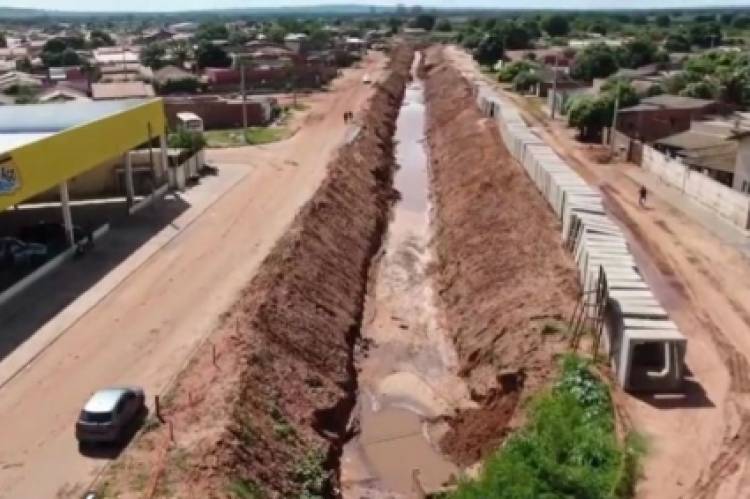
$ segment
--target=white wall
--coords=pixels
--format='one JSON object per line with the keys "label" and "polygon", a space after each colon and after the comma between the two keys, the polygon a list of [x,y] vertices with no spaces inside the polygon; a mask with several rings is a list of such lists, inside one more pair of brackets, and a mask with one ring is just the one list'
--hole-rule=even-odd
{"label": "white wall", "polygon": [[657,176],[663,181],[681,190],[684,194],[718,214],[742,229],[750,229],[750,196],[732,189],[698,172],[692,171],[678,159],[671,158],[649,146],[644,146],[642,167]]}
{"label": "white wall", "polygon": [[735,190],[747,193],[750,193],[750,137],[743,137],[745,138],[739,139],[733,187]]}

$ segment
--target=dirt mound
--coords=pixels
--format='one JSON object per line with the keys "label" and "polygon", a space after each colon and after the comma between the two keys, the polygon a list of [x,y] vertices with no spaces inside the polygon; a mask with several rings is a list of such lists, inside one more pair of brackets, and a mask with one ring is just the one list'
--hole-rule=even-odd
{"label": "dirt mound", "polygon": [[[453,429],[441,442],[442,449],[462,465],[472,462],[494,448],[507,431],[507,422],[517,419],[516,403],[546,382],[554,369],[554,356],[563,349],[561,335],[548,334],[550,323],[570,313],[579,290],[572,262],[561,246],[558,222],[520,166],[515,163],[502,143],[495,122],[482,117],[475,105],[469,86],[459,73],[444,61],[440,49],[429,49],[424,66],[428,112],[428,131],[436,215],[437,281],[447,326],[453,333],[461,368],[475,397],[484,407],[460,415],[453,422]],[[509,376],[518,381],[511,386],[505,381]]]}
{"label": "dirt mound", "polygon": [[[326,180],[298,215],[288,233],[279,241],[233,309],[227,313],[222,329],[198,352],[164,405],[165,417],[174,424],[174,444],[167,441],[166,430],[146,432],[133,454],[119,464],[131,479],[145,473],[144,488],[152,496],[187,497],[253,497],[261,489],[266,497],[297,497],[306,493],[328,497],[336,496],[336,469],[356,391],[353,352],[360,326],[370,262],[381,243],[394,193],[391,183],[394,166],[392,136],[412,57],[410,49],[400,48],[393,52],[389,76],[380,83],[363,117],[359,135],[341,149],[330,165]],[[109,487],[118,487],[129,478],[120,476],[106,482]]]}

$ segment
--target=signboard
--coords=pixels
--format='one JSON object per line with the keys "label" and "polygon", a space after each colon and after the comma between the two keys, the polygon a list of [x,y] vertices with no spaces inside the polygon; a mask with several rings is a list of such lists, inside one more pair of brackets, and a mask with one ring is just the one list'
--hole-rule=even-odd
{"label": "signboard", "polygon": [[21,181],[18,169],[10,156],[0,157],[0,196],[10,195],[18,191],[21,187]]}

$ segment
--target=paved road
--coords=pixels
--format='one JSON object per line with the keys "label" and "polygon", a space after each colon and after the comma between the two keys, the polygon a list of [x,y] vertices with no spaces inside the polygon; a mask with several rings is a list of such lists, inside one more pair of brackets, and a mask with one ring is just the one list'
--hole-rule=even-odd
{"label": "paved road", "polygon": [[0,391],[0,498],[77,497],[107,462],[80,456],[71,430],[83,400],[98,386],[120,383],[139,383],[150,395],[163,392],[200,342],[209,336],[220,314],[229,307],[277,239],[285,232],[301,205],[309,198],[324,177],[327,162],[347,133],[342,117],[344,111],[360,109],[373,90],[361,82],[363,73],[377,74],[385,59],[379,55],[368,60],[365,68],[346,71],[330,93],[309,96],[310,109],[297,120],[301,128],[292,139],[273,145],[210,152],[209,161],[245,165],[251,171],[227,194],[79,318],[64,334]]}

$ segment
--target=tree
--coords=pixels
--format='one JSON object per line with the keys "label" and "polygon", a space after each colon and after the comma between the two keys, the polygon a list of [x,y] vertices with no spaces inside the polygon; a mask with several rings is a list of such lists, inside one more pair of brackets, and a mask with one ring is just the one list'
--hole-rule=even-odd
{"label": "tree", "polygon": [[532,71],[528,70],[520,72],[514,77],[512,81],[513,89],[518,92],[526,92],[532,88],[536,85],[541,81],[539,75]]}
{"label": "tree", "polygon": [[188,93],[192,94],[197,92],[200,87],[199,81],[195,78],[184,78],[180,79],[173,79],[167,80],[164,84],[159,86],[159,90],[161,94],[182,93]]}
{"label": "tree", "polygon": [[181,68],[185,67],[185,63],[190,59],[190,46],[186,43],[179,43],[173,47],[171,51],[172,57],[174,64]]}
{"label": "tree", "polygon": [[687,37],[692,44],[703,48],[714,47],[720,45],[722,40],[722,32],[720,26],[715,23],[701,23],[697,24],[694,24],[689,28]]}
{"label": "tree", "polygon": [[665,89],[662,85],[658,83],[655,83],[648,87],[646,91],[646,96],[653,96],[660,95],[665,93]]}
{"label": "tree", "polygon": [[64,51],[68,46],[65,40],[61,38],[52,38],[47,41],[43,47],[42,51],[49,53],[60,53]]}
{"label": "tree", "polygon": [[735,28],[740,29],[747,29],[750,25],[750,16],[744,15],[736,17],[732,22],[732,26]]}
{"label": "tree", "polygon": [[284,42],[287,32],[285,28],[277,24],[273,24],[265,33],[269,41],[280,44]]}
{"label": "tree", "polygon": [[678,33],[669,34],[664,43],[664,47],[666,51],[673,52],[691,52],[691,46],[690,42],[686,36],[682,34]]}
{"label": "tree", "polygon": [[585,140],[596,140],[600,137],[602,128],[611,125],[614,113],[614,104],[617,99],[619,107],[626,107],[637,104],[639,100],[634,88],[625,82],[614,80],[603,85],[601,94],[597,96],[585,95],[572,98],[568,110],[568,117],[569,125],[578,128],[580,137]]}
{"label": "tree", "polygon": [[195,39],[200,41],[223,40],[227,40],[229,37],[229,32],[225,25],[214,22],[208,22],[200,25],[196,31],[195,35]]}
{"label": "tree", "polygon": [[431,31],[435,25],[436,19],[434,15],[424,14],[420,14],[414,18],[410,24],[411,28],[419,28],[423,29],[427,31]]}
{"label": "tree", "polygon": [[510,23],[500,27],[498,31],[500,39],[505,50],[519,50],[529,48],[530,44],[530,38],[528,32],[520,26],[514,23]]}
{"label": "tree", "polygon": [[60,66],[75,66],[81,63],[80,58],[76,51],[71,48],[66,48],[60,55]]}
{"label": "tree", "polygon": [[639,37],[625,44],[621,62],[625,67],[635,68],[655,62],[657,51],[657,47],[650,39],[643,37]]}
{"label": "tree", "polygon": [[554,37],[557,36],[564,36],[568,34],[570,29],[568,19],[562,15],[556,14],[546,17],[542,22],[542,28],[549,35]]}
{"label": "tree", "polygon": [[100,30],[92,30],[89,37],[89,43],[92,48],[97,48],[107,46],[114,46],[115,43],[111,36],[108,32]]}
{"label": "tree", "polygon": [[604,44],[595,44],[587,47],[576,56],[571,69],[571,74],[574,78],[589,81],[595,78],[603,78],[609,76],[618,70],[619,66],[615,50]]}
{"label": "tree", "polygon": [[502,42],[496,32],[485,36],[474,51],[474,59],[481,65],[493,65],[502,58],[504,51]]}
{"label": "tree", "polygon": [[483,39],[482,33],[473,29],[469,31],[463,31],[459,33],[458,38],[458,42],[464,47],[473,51],[477,48]]}
{"label": "tree", "polygon": [[498,73],[498,81],[505,82],[510,82],[514,80],[518,74],[525,72],[530,72],[538,67],[532,60],[521,60],[505,64]]}
{"label": "tree", "polygon": [[389,30],[389,34],[394,35],[399,32],[403,22],[402,20],[396,17],[390,17],[387,22],[387,23]]}
{"label": "tree", "polygon": [[153,43],[147,45],[141,50],[140,59],[143,65],[155,69],[161,68],[164,64],[164,59],[166,52],[164,45],[159,43]]}
{"label": "tree", "polygon": [[445,18],[443,18],[438,21],[437,22],[435,26],[435,30],[441,32],[451,32],[452,30],[452,25],[449,19]]}
{"label": "tree", "polygon": [[232,64],[232,60],[222,48],[207,42],[201,42],[196,50],[196,58],[198,66],[202,68],[211,67],[228,67]]}
{"label": "tree", "polygon": [[541,31],[539,25],[537,21],[533,19],[526,19],[521,23],[521,27],[527,32],[529,39],[536,39],[541,37]]}
{"label": "tree", "polygon": [[719,93],[719,88],[714,84],[704,80],[702,81],[689,83],[678,95],[703,99],[714,99],[718,97]]}
{"label": "tree", "polygon": [[599,34],[603,36],[607,34],[608,30],[607,25],[602,21],[597,21],[589,26],[589,30],[590,32]]}
{"label": "tree", "polygon": [[7,41],[6,37],[4,33],[0,32],[0,48],[6,48],[7,46]]}
{"label": "tree", "polygon": [[671,22],[671,17],[667,14],[661,14],[656,17],[655,22],[657,26],[665,28],[670,26]]}

